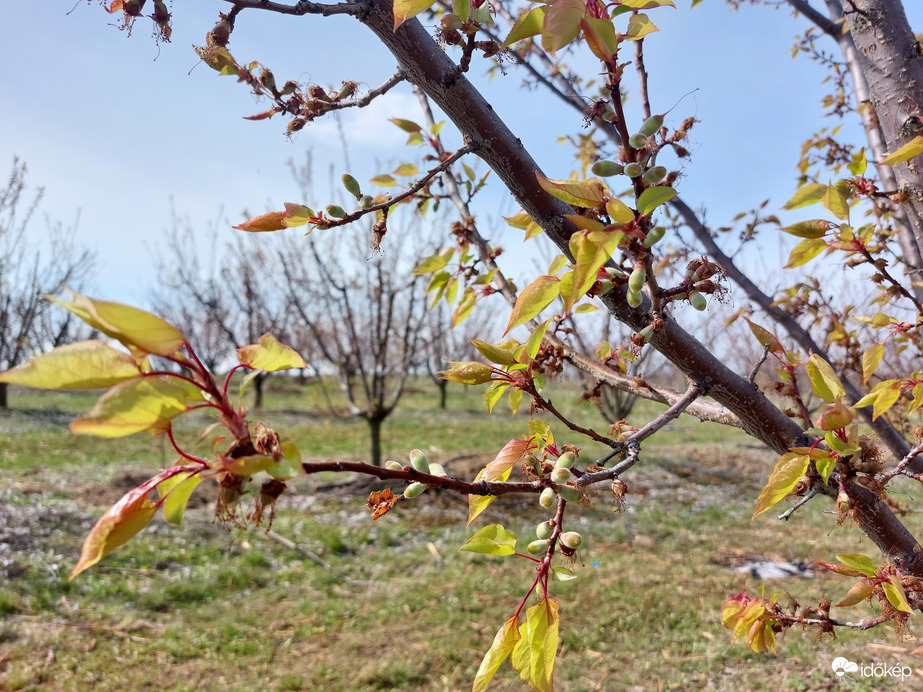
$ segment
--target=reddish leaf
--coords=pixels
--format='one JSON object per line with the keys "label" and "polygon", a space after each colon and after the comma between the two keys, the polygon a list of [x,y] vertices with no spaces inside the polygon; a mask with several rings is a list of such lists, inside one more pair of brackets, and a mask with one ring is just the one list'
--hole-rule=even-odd
{"label": "reddish leaf", "polygon": [[280,230],[286,228],[284,221],[286,214],[285,210],[284,211],[271,212],[255,217],[236,226],[233,226],[234,229],[249,232],[268,232]]}

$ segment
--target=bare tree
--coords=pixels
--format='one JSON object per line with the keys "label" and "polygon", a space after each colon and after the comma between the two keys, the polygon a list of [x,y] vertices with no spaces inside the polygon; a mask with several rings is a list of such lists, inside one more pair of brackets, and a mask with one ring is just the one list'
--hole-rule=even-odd
{"label": "bare tree", "polygon": [[[49,310],[50,304],[41,296],[60,293],[67,286],[76,287],[91,273],[94,255],[89,251],[76,249],[71,230],[65,230],[59,225],[49,228],[49,241],[43,245],[30,241],[26,234],[41,201],[43,191],[40,187],[30,194],[26,181],[27,165],[15,157],[4,189],[0,189],[0,369],[12,368],[36,353],[61,345],[72,339],[77,325],[72,315],[61,315],[59,310]],[[0,408],[8,407],[7,385],[0,382]]]}

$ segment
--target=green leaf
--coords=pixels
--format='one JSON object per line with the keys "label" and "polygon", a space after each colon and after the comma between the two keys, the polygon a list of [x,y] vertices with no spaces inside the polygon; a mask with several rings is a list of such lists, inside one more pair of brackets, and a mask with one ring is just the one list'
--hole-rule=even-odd
{"label": "green leaf", "polygon": [[103,341],[90,340],[59,347],[48,353],[39,355],[19,366],[0,374],[0,382],[43,389],[62,390],[75,390],[108,388],[118,383],[142,375],[142,370],[137,359],[127,353],[119,351]]}
{"label": "green leaf", "polygon": [[518,41],[537,35],[541,33],[543,20],[548,9],[546,6],[539,6],[518,17],[511,29],[510,33],[504,41],[502,45],[506,48]]}
{"label": "green leaf", "polygon": [[517,361],[515,356],[508,350],[481,340],[475,339],[469,342],[489,361],[501,365],[514,365]]}
{"label": "green leaf", "polygon": [[484,394],[484,398],[487,406],[488,413],[492,413],[493,408],[507,390],[510,385],[508,382],[499,380],[493,382],[487,389]]}
{"label": "green leaf", "polygon": [[269,475],[278,480],[285,481],[305,474],[305,470],[302,464],[302,459],[300,451],[294,443],[290,442],[283,442],[281,446],[283,453],[283,458],[267,468],[266,470]]}
{"label": "green leaf", "polygon": [[784,353],[785,349],[775,336],[765,328],[753,322],[749,318],[744,317],[750,328],[753,334],[761,345],[769,347],[770,353]]}
{"label": "green leaf", "polygon": [[404,163],[392,172],[393,175],[404,176],[414,176],[419,173],[419,169],[415,164],[411,163]]}
{"label": "green leaf", "polygon": [[774,506],[792,491],[806,471],[810,461],[810,456],[789,452],[781,457],[770,476],[766,485],[759,495],[752,519]]}
{"label": "green leaf", "polygon": [[893,166],[908,160],[922,153],[923,153],[923,136],[919,135],[915,138],[884,158],[879,165]]}
{"label": "green leaf", "polygon": [[307,367],[302,357],[291,348],[277,341],[272,335],[267,333],[260,337],[258,343],[245,346],[238,349],[238,361],[252,370],[260,370],[266,372],[275,372],[288,369],[302,369]]}
{"label": "green leaf", "polygon": [[45,296],[50,300],[64,307],[95,329],[119,341],[137,356],[148,354],[171,356],[185,343],[185,338],[181,332],[163,319],[140,309],[114,302],[96,300],[74,293],[69,293],[72,299],[71,303],[53,296]]}
{"label": "green leaf", "polygon": [[[478,495],[468,495],[469,516],[466,525],[468,525],[495,500],[497,496],[493,495],[480,496]],[[506,481],[509,477],[513,468],[511,467],[494,480],[502,481]],[[487,469],[485,467],[475,476],[475,481],[483,480]]]}
{"label": "green leaf", "polygon": [[852,154],[851,161],[848,165],[848,168],[853,175],[858,177],[863,175],[867,169],[867,162],[865,150],[863,146],[858,153]]}
{"label": "green leaf", "polygon": [[621,200],[615,197],[611,197],[606,203],[606,211],[612,221],[617,224],[627,224],[635,220],[635,212]]}
{"label": "green leaf", "polygon": [[474,680],[472,692],[484,692],[487,688],[490,681],[502,663],[510,654],[520,638],[518,616],[513,614],[504,624],[497,633],[491,646],[483,658]]}
{"label": "green leaf", "polygon": [[524,353],[528,358],[530,360],[534,359],[537,355],[548,326],[550,321],[546,320],[539,325],[530,336],[526,343]]}
{"label": "green leaf", "polygon": [[399,118],[390,118],[389,121],[408,133],[418,133],[422,131],[422,128],[415,122]]}
{"label": "green leaf", "polygon": [[638,199],[638,213],[643,216],[651,213],[659,206],[674,198],[677,194],[676,190],[670,187],[662,186],[658,186],[645,189]]}
{"label": "green leaf", "polygon": [[401,24],[432,6],[434,0],[394,0],[393,5],[394,25],[393,29],[396,31]]}
{"label": "green leaf", "polygon": [[625,37],[628,40],[638,40],[653,32],[659,31],[659,28],[644,14],[640,13],[631,15]]}
{"label": "green leaf", "polygon": [[491,524],[480,529],[460,547],[458,551],[468,551],[488,555],[505,556],[515,554],[516,536],[498,524]]}
{"label": "green leaf", "polygon": [[518,388],[513,388],[510,392],[508,399],[509,404],[512,416],[515,416],[518,412],[523,396],[523,391]]}
{"label": "green leaf", "polygon": [[254,454],[245,456],[233,458],[229,457],[220,457],[210,462],[209,465],[214,470],[239,476],[251,476],[262,471],[266,471],[275,463],[272,457],[261,454]]}
{"label": "green leaf", "polygon": [[192,493],[203,479],[197,472],[177,474],[161,482],[157,487],[158,492],[163,501],[164,517],[167,522],[173,525],[182,525],[185,510]]}
{"label": "green leaf", "polygon": [[826,242],[821,238],[816,239],[813,238],[804,240],[794,247],[784,268],[795,268],[807,263],[819,255],[826,247]]}
{"label": "green leaf", "polygon": [[551,275],[556,275],[559,270],[567,263],[567,259],[566,255],[562,254],[558,254],[554,258],[549,265],[548,274]]}
{"label": "green leaf", "polygon": [[514,306],[507,326],[503,334],[505,334],[515,327],[525,323],[535,317],[558,297],[560,289],[560,279],[554,276],[544,275],[539,277],[525,288],[519,295]]}
{"label": "green leaf", "polygon": [[902,585],[900,575],[896,574],[892,574],[888,582],[883,582],[882,585],[884,592],[890,604],[899,611],[912,615],[913,611],[906,598],[906,595]]}
{"label": "green leaf", "polygon": [[870,346],[863,352],[862,363],[863,383],[866,383],[871,375],[876,371],[882,360],[884,349],[884,344],[877,343]]}
{"label": "green leaf", "polygon": [[893,406],[900,397],[902,388],[902,383],[898,380],[879,390],[878,394],[873,407],[873,420],[882,415]]}
{"label": "green leaf", "polygon": [[547,51],[552,54],[574,41],[580,32],[580,23],[586,12],[586,6],[584,0],[554,0],[544,17],[542,25],[542,47]]}
{"label": "green leaf", "polygon": [[76,434],[89,434],[104,437],[120,437],[151,429],[158,430],[175,417],[187,410],[189,401],[201,400],[202,391],[192,383],[175,376],[157,375],[138,378],[118,384],[103,395],[89,412],[79,417],[71,423],[70,430]]}
{"label": "green leaf", "polygon": [[845,395],[845,391],[837,375],[826,361],[816,354],[812,353],[805,365],[812,387],[813,393],[828,403],[833,403],[836,398]]}
{"label": "green leaf", "polygon": [[316,216],[315,212],[310,208],[306,206],[297,204],[285,203],[285,215],[281,222],[286,228],[302,226],[312,222]]}
{"label": "green leaf", "polygon": [[847,197],[834,185],[828,185],[822,201],[822,205],[838,218],[845,221],[849,219],[849,207]]}
{"label": "green leaf", "polygon": [[523,680],[539,692],[553,692],[553,671],[559,637],[559,626],[558,603],[552,599],[545,598],[539,603],[527,609],[525,622],[520,625],[520,639],[514,647],[511,660],[513,666]]}
{"label": "green leaf", "polygon": [[[413,271],[413,275],[422,275],[438,271],[447,265],[447,259],[441,255],[433,255],[423,259]],[[448,279],[448,273],[445,278]]]}
{"label": "green leaf", "polygon": [[[597,178],[591,178],[584,180],[555,180],[546,178],[542,173],[536,171],[535,175],[541,187],[548,193],[566,203],[579,207],[592,208],[602,204],[606,196],[607,190],[603,183]],[[582,9],[584,0],[579,0]]]}
{"label": "green leaf", "polygon": [[849,607],[859,603],[871,596],[874,591],[875,582],[870,579],[866,578],[858,581],[850,588],[847,594],[842,601],[836,604],[837,607]]}
{"label": "green leaf", "polygon": [[569,241],[569,248],[575,260],[571,289],[565,294],[563,284],[561,288],[562,295],[565,299],[564,304],[565,312],[569,313],[574,304],[582,298],[596,281],[598,271],[611,257],[623,237],[623,232],[619,230],[607,231],[589,232],[583,231],[572,234]]}
{"label": "green leaf", "polygon": [[568,568],[558,566],[560,567],[552,567],[550,571],[553,580],[558,581],[569,581],[577,578],[577,574]]}
{"label": "green leaf", "polygon": [[386,174],[381,174],[372,178],[370,182],[376,185],[383,187],[392,187],[397,185],[397,181],[390,175]]}
{"label": "green leaf", "polygon": [[612,21],[609,17],[600,18],[585,16],[580,23],[584,33],[584,39],[589,47],[596,57],[603,61],[610,61],[618,52],[618,41]]}
{"label": "green leaf", "polygon": [[798,237],[815,239],[824,237],[825,233],[834,225],[828,221],[818,219],[816,220],[809,220],[800,222],[780,229],[785,232]]}
{"label": "green leaf", "polygon": [[820,183],[810,183],[801,187],[790,200],[783,205],[783,209],[791,210],[820,202],[827,190],[827,186]]}
{"label": "green leaf", "polygon": [[[467,318],[473,309],[476,301],[476,295],[474,289],[470,286],[466,287],[461,299],[453,314],[452,325],[453,329]],[[451,281],[447,283],[447,295],[453,287]],[[450,299],[454,297],[454,292]]]}
{"label": "green leaf", "polygon": [[476,385],[485,383],[491,380],[495,370],[490,366],[486,364],[474,361],[456,362],[448,361],[449,369],[438,373],[444,381],[445,380],[470,385]]}
{"label": "green leaf", "polygon": [[863,555],[857,554],[837,554],[836,558],[840,563],[858,571],[862,574],[868,577],[874,577],[877,571],[877,567],[871,559]]}
{"label": "green leaf", "polygon": [[157,506],[147,498],[148,493],[157,483],[159,477],[155,477],[128,492],[108,510],[101,517],[85,539],[80,557],[69,577],[69,582],[82,572],[97,563],[106,555],[129,540],[147,525],[156,512]]}

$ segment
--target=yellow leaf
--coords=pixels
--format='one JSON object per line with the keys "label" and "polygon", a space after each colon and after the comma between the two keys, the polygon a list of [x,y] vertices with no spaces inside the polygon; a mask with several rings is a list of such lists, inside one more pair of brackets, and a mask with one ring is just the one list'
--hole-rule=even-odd
{"label": "yellow leaf", "polygon": [[473,683],[472,692],[484,692],[487,688],[490,681],[503,661],[509,656],[516,644],[520,639],[517,615],[512,615],[497,632],[490,648],[485,655],[478,670]]}
{"label": "yellow leaf", "polygon": [[238,358],[240,363],[254,370],[262,370],[268,372],[274,372],[287,369],[307,367],[301,356],[291,348],[278,342],[272,335],[267,333],[261,336],[258,343],[245,346],[238,349]]}
{"label": "yellow leaf", "polygon": [[826,192],[827,186],[820,183],[810,183],[801,187],[795,194],[782,208],[790,210],[810,205],[820,201]]}
{"label": "yellow leaf", "polygon": [[513,648],[511,662],[523,680],[539,692],[551,692],[553,688],[553,671],[559,636],[558,602],[547,598],[527,610],[525,622],[520,625],[520,638]]}
{"label": "yellow leaf", "polygon": [[185,510],[192,492],[203,479],[197,472],[180,473],[161,482],[157,487],[158,492],[163,501],[164,517],[168,523],[175,525],[181,525],[183,520]]}
{"label": "yellow leaf", "polygon": [[76,293],[69,293],[73,301],[68,302],[53,296],[45,296],[50,300],[64,307],[88,324],[106,335],[119,341],[136,355],[153,354],[163,356],[171,356],[187,341],[182,333],[172,325],[159,317],[140,309],[119,303],[94,300]]}
{"label": "yellow leaf", "polygon": [[396,31],[401,24],[432,6],[434,0],[394,0],[393,6],[394,22],[394,30]]}
{"label": "yellow leaf", "polygon": [[551,54],[568,45],[576,39],[580,31],[580,23],[586,12],[586,6],[584,0],[555,0],[545,15],[542,25],[542,47]]}
{"label": "yellow leaf", "polygon": [[[468,495],[469,516],[465,526],[467,526],[496,499],[496,495],[488,495],[484,496],[474,495]],[[501,481],[507,481],[511,472],[512,466],[494,480]],[[487,469],[485,468],[478,472],[475,478],[475,482],[484,479],[485,473]]]}
{"label": "yellow leaf", "polygon": [[210,461],[209,466],[215,470],[233,474],[239,476],[251,476],[261,471],[265,471],[275,464],[274,458],[260,454],[254,454],[236,458],[223,457]]}
{"label": "yellow leaf", "polygon": [[626,40],[638,40],[653,32],[659,31],[659,28],[644,14],[633,14],[630,19],[625,36]]}
{"label": "yellow leaf", "polygon": [[615,197],[611,197],[606,203],[606,211],[612,221],[618,224],[627,224],[635,220],[635,213],[621,200]]}
{"label": "yellow leaf", "polygon": [[923,135],[918,135],[915,138],[884,158],[879,165],[893,166],[897,164],[908,160],[913,157],[923,153]]}
{"label": "yellow leaf", "polygon": [[822,200],[822,205],[838,218],[845,221],[849,219],[849,207],[847,198],[835,185],[828,185]]}
{"label": "yellow leaf", "polygon": [[[539,172],[535,172],[536,178],[542,188],[551,195],[569,204],[581,207],[592,208],[603,203],[608,191],[602,181],[597,178],[592,178],[584,180],[556,180],[547,178]],[[581,8],[584,2],[580,0]]]}
{"label": "yellow leaf", "polygon": [[416,175],[419,171],[418,167],[412,163],[406,163],[401,165],[393,171],[393,175],[404,176],[412,176]]}
{"label": "yellow leaf", "polygon": [[101,517],[85,540],[80,557],[69,578],[70,582],[83,571],[94,565],[116,548],[129,540],[147,525],[157,510],[157,506],[146,498],[154,484],[152,479],[127,493]]}
{"label": "yellow leaf", "polygon": [[838,377],[828,363],[817,355],[812,353],[805,365],[812,387],[813,393],[828,403],[833,403],[836,398],[845,395],[845,391]]}
{"label": "yellow leaf", "polygon": [[302,459],[300,451],[294,443],[290,442],[282,442],[283,458],[271,466],[266,469],[268,474],[278,480],[285,481],[305,474],[305,470],[302,464]]}
{"label": "yellow leaf", "polygon": [[883,357],[884,345],[880,343],[869,346],[864,352],[862,358],[863,383],[867,382],[869,378],[875,371],[881,363]]}
{"label": "yellow leaf", "polygon": [[120,437],[151,429],[169,421],[187,410],[188,402],[201,399],[201,389],[177,376],[157,375],[138,378],[121,383],[113,387],[100,398],[91,410],[71,423],[71,431],[77,434],[89,434],[104,437]]}
{"label": "yellow leaf", "polygon": [[559,296],[560,288],[560,279],[550,275],[544,275],[539,277],[523,290],[517,298],[504,334],[508,333],[512,329],[527,322],[536,316]]}
{"label": "yellow leaf", "polygon": [[806,471],[810,462],[810,456],[791,452],[782,456],[771,474],[766,486],[762,490],[758,498],[755,510],[752,519],[771,508],[790,493]]}
{"label": "yellow leaf", "polygon": [[37,356],[17,367],[0,374],[0,382],[43,389],[66,390],[94,389],[107,388],[122,381],[140,376],[142,372],[138,360],[126,353],[119,351],[102,341],[90,340],[59,347],[48,353]]}
{"label": "yellow leaf", "polygon": [[785,266],[788,269],[795,268],[807,263],[819,255],[826,247],[826,243],[823,238],[808,238],[797,244],[793,249]]}
{"label": "yellow leaf", "polygon": [[243,222],[231,228],[247,232],[269,232],[281,230],[287,227],[286,222],[286,211],[278,211],[263,214]]}
{"label": "yellow leaf", "polygon": [[873,406],[873,421],[890,409],[899,398],[901,394],[901,381],[895,381],[890,385],[880,390]]}
{"label": "yellow leaf", "polygon": [[545,6],[539,6],[520,16],[515,22],[511,29],[510,33],[502,44],[505,49],[516,42],[540,34],[543,21],[548,8]]}

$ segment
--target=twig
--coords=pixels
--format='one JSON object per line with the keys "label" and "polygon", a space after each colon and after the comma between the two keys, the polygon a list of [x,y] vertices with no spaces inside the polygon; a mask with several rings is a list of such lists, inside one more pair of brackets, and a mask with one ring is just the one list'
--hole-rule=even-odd
{"label": "twig", "polygon": [[634,42],[635,50],[635,64],[639,82],[639,98],[641,103],[643,116],[645,121],[651,117],[651,109],[648,92],[648,75],[644,64],[643,51],[643,38]]}
{"label": "twig", "polygon": [[283,14],[301,16],[308,14],[318,14],[324,16],[343,14],[360,16],[369,11],[364,3],[340,3],[329,5],[312,2],[305,0],[300,0],[294,6],[268,0],[223,0],[228,3],[234,5],[234,11],[238,12],[243,9],[258,9]]}
{"label": "twig", "polygon": [[817,489],[812,487],[800,500],[788,510],[776,517],[780,520],[787,520],[800,508],[805,505],[814,497],[820,493]]}
{"label": "twig", "polygon": [[887,483],[895,476],[901,474],[920,480],[920,475],[907,471],[906,467],[913,461],[916,456],[923,452],[923,443],[921,443],[911,449],[892,470],[885,473],[879,478],[879,486],[883,487]]}
{"label": "twig", "polygon": [[770,350],[769,344],[765,344],[761,356],[751,370],[747,377],[748,381],[755,385],[755,378],[759,370],[766,360]]}
{"label": "twig", "polygon": [[381,585],[375,581],[359,580],[353,579],[340,572],[317,554],[300,546],[294,542],[272,530],[262,532],[265,536],[311,560],[319,565],[336,577],[351,586],[360,587],[368,587]]}

